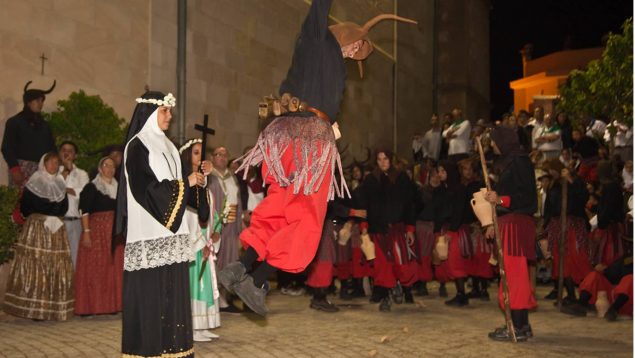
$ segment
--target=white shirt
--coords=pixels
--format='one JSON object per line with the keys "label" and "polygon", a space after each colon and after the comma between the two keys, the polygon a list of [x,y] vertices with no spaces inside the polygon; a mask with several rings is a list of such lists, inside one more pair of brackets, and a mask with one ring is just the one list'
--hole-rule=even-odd
{"label": "white shirt", "polygon": [[217,176],[217,177],[221,182],[221,186],[226,196],[227,200],[227,205],[238,205],[238,198],[239,188],[236,180],[234,175],[227,175],[229,169],[226,169],[222,174],[219,170],[215,169],[214,170],[222,175],[222,178]]}
{"label": "white shirt", "polygon": [[[613,121],[611,125],[617,128],[616,134],[613,139],[615,147],[621,147],[632,146],[632,138],[633,134],[632,129],[625,125],[617,121]],[[604,136],[605,141],[609,142],[611,138],[610,133],[608,126],[607,127]]]}
{"label": "white shirt", "polygon": [[448,133],[451,129],[457,128],[455,132],[453,133],[454,137],[449,139],[449,144],[448,155],[460,154],[464,153],[468,153],[470,149],[470,143],[471,125],[468,120],[464,120],[458,124],[453,124],[447,129],[443,133],[443,137],[447,139]]}
{"label": "white shirt", "polygon": [[441,130],[432,128],[426,132],[423,138],[422,147],[423,158],[433,158],[436,162],[439,158],[441,147]]}
{"label": "white shirt", "polygon": [[593,119],[586,128],[586,135],[590,137],[595,138],[604,136],[607,125],[607,124],[600,120]]}
{"label": "white shirt", "polygon": [[554,150],[562,151],[563,145],[561,135],[561,130],[559,129],[549,132],[550,128],[548,128],[543,124],[537,132],[537,136],[534,138],[538,138],[549,135],[556,135],[558,136],[556,140],[541,143],[537,145],[537,149],[541,151],[556,151]]}
{"label": "white shirt", "polygon": [[537,149],[537,144],[535,140],[539,137],[542,130],[544,126],[542,122],[539,122],[535,120],[533,122],[532,134],[531,137],[531,141],[532,149]]}
{"label": "white shirt", "polygon": [[[79,202],[80,194],[87,183],[88,185],[89,179],[88,174],[83,170],[78,168],[73,164],[72,169],[64,180],[66,184],[66,188],[75,190],[75,195],[69,194],[67,195],[68,199],[68,209],[65,215],[67,217],[80,217],[79,208]],[[59,172],[61,175],[64,170],[64,167],[60,165]]]}

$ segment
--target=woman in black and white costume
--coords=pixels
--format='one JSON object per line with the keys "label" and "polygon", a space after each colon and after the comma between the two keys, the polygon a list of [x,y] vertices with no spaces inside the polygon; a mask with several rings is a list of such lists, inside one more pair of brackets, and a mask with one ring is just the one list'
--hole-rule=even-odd
{"label": "woman in black and white costume", "polygon": [[124,259],[123,316],[122,349],[123,357],[194,357],[188,270],[191,253],[188,230],[183,218],[191,187],[204,185],[204,174],[212,168],[204,168],[204,173],[196,172],[183,179],[179,152],[163,132],[169,128],[172,108],[176,101],[171,94],[165,95],[159,92],[146,92],[137,102],[127,135],[123,170],[120,177],[117,199],[116,233],[122,233],[126,239]]}

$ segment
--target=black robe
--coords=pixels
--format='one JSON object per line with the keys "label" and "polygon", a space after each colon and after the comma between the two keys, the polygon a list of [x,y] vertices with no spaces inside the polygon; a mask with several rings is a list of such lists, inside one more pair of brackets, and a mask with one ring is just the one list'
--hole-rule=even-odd
{"label": "black robe", "polygon": [[394,173],[394,179],[383,173],[374,172],[373,174],[368,175],[360,187],[354,207],[367,210],[368,232],[372,234],[375,233],[387,234],[390,224],[403,223],[407,225],[415,226],[416,214],[415,200],[416,194],[416,186],[404,172]]}
{"label": "black robe", "polygon": [[440,232],[441,229],[445,222],[445,194],[446,188],[442,185],[435,188],[429,187],[428,186],[421,188],[418,196],[417,209],[418,214],[416,219],[419,221],[428,221],[434,223],[434,232]]}
{"label": "black robe", "polygon": [[498,204],[496,213],[500,216],[510,213],[517,213],[529,215],[533,215],[537,209],[537,196],[535,174],[533,166],[530,160],[526,155],[515,156],[501,174],[494,188],[499,197],[505,196],[509,196],[511,201],[509,209]]}
{"label": "black robe", "polygon": [[[127,151],[126,168],[128,175],[128,180],[131,192],[136,201],[161,224],[174,233],[178,231],[181,224],[187,203],[189,203],[191,190],[188,183],[176,179],[172,180],[158,180],[149,164],[149,152],[140,139],[135,138],[128,145]],[[169,165],[175,166],[176,165],[168,161]],[[174,168],[175,172],[180,168]],[[171,222],[170,218],[175,218]]]}
{"label": "black robe", "polygon": [[601,193],[597,208],[597,227],[600,229],[605,229],[612,223],[621,223],[624,219],[624,206],[623,193],[622,189],[617,181],[609,181],[611,182],[602,183],[601,188]]}
{"label": "black robe", "polygon": [[[588,198],[588,192],[584,183],[579,177],[576,176],[572,184],[568,184],[567,192],[567,215],[582,218],[586,223],[587,219],[585,209]],[[561,195],[562,187],[560,182],[555,182],[549,190],[547,196],[544,206],[544,227],[547,227],[551,219],[560,216],[561,206]]]}
{"label": "black robe", "polygon": [[42,156],[48,152],[56,150],[55,142],[50,128],[48,123],[38,114],[33,113],[27,110],[24,110],[16,115],[8,119],[5,125],[5,129],[1,149],[4,158],[10,169],[18,165],[18,159],[35,162],[39,162]]}

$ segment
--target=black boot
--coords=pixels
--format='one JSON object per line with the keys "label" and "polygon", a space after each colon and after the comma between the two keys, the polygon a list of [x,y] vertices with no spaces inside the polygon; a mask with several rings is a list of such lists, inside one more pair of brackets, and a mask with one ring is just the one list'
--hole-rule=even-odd
{"label": "black boot", "polygon": [[398,281],[397,284],[391,291],[393,301],[397,304],[402,304],[403,302],[404,296],[403,298],[404,291],[400,283]]}
{"label": "black boot", "polygon": [[477,277],[472,277],[472,290],[466,296],[470,299],[476,299],[480,298],[482,294],[480,288],[480,279]]}
{"label": "black boot", "polygon": [[339,295],[340,299],[347,301],[352,300],[353,297],[350,292],[351,282],[351,281],[347,279],[348,280],[341,280],[340,294]]}
{"label": "black boot", "polygon": [[556,300],[558,297],[558,282],[556,279],[554,282],[554,287],[547,296],[544,297],[544,299],[549,300]]}
{"label": "black boot", "polygon": [[445,302],[445,304],[450,306],[461,307],[469,305],[469,299],[465,293],[465,278],[460,278],[455,280],[455,284],[457,292],[457,295],[452,299]]}
{"label": "black boot", "polygon": [[445,283],[440,283],[439,290],[439,297],[445,298],[449,296],[448,295]]}
{"label": "black boot", "polygon": [[587,315],[588,305],[591,298],[591,294],[586,291],[581,291],[579,300],[571,304],[565,305],[562,306],[561,312],[566,314],[580,317],[584,317]]}
{"label": "black boot", "polygon": [[404,294],[404,302],[408,304],[413,304],[414,302],[412,291],[412,287],[405,287],[403,288]]}
{"label": "black boot", "polygon": [[363,286],[363,279],[361,278],[356,278],[352,279],[352,297],[355,298],[360,298],[365,297],[365,294]]}
{"label": "black boot", "polygon": [[372,293],[369,300],[370,303],[379,303],[382,299],[384,296],[384,290],[388,290],[386,288],[378,286],[373,286]]}
{"label": "black boot", "polygon": [[488,280],[484,278],[482,278],[480,279],[481,287],[481,295],[480,299],[483,301],[490,301],[490,297],[488,291],[487,292],[488,286]]}
{"label": "black boot", "polygon": [[337,307],[326,298],[327,294],[327,288],[315,288],[314,291],[313,298],[311,299],[310,308],[330,313],[338,312],[339,308]]}
{"label": "black boot", "polygon": [[[527,310],[511,310],[511,316],[517,342],[525,342],[528,338],[527,331],[529,330],[524,326],[529,326],[527,321],[525,325],[525,319]],[[512,334],[508,330],[507,326],[503,326],[505,327],[498,328],[488,334],[489,338],[496,341],[513,341]]]}
{"label": "black boot", "polygon": [[605,313],[604,318],[608,321],[616,321],[618,317],[618,313],[621,308],[628,302],[629,298],[627,295],[623,294],[619,294],[612,305],[610,306],[609,310]]}
{"label": "black boot", "polygon": [[427,287],[427,282],[423,281],[419,281],[415,287],[417,296],[428,296],[429,294]]}

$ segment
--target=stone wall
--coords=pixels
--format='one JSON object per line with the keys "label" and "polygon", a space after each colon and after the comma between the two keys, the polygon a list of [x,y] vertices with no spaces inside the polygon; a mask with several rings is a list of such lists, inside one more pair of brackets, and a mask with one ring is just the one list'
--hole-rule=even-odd
{"label": "stone wall", "polygon": [[[55,109],[57,100],[65,98],[73,91],[83,89],[89,94],[98,94],[122,116],[129,119],[134,105],[133,99],[143,92],[148,73],[148,57],[149,0],[108,0],[0,0],[0,76],[2,83],[0,94],[0,135],[3,134],[5,120],[22,109],[22,91],[26,82],[32,79],[34,88],[48,88],[55,78],[57,82],[56,90],[47,97],[44,110],[51,111]],[[7,184],[7,170],[5,161],[0,159],[0,184]],[[39,58],[43,52],[48,59],[45,64],[45,75],[41,76],[41,62]]]}
{"label": "stone wall", "polygon": [[[98,94],[124,118],[130,118],[136,98],[148,84],[152,89],[176,93],[177,8],[175,0],[20,0],[0,0],[0,76],[3,80],[3,89],[0,93],[0,135],[6,119],[21,109],[22,87],[27,80],[33,80],[36,87],[45,88],[56,78],[59,86],[47,99],[45,111],[54,110],[56,101],[81,88],[89,94]],[[364,63],[365,78],[360,79],[355,61],[347,60],[348,77],[342,108],[338,118],[344,136],[339,144],[347,161],[365,156],[366,147],[396,147],[401,156],[410,158],[410,140],[413,133],[425,131],[432,111],[445,112],[456,106],[464,108],[470,120],[488,113],[488,2],[484,0],[400,0],[397,14],[419,20],[419,26],[399,24],[397,33],[396,122],[393,116],[394,74],[393,25],[390,20],[373,27],[370,37],[377,49]],[[188,0],[187,57],[186,137],[196,136],[193,126],[207,113],[216,132],[209,145],[226,145],[234,157],[245,147],[254,143],[258,133],[257,104],[263,95],[276,92],[289,66],[296,37],[309,6],[309,0]],[[335,0],[331,12],[332,21],[351,21],[362,24],[375,15],[394,11],[394,0]],[[43,52],[48,58],[44,76],[40,75],[40,57]],[[433,78],[435,56],[438,63],[438,86],[435,93]],[[6,165],[0,160],[0,183],[6,183]],[[437,50],[435,54],[435,15],[438,21]],[[176,123],[169,134],[176,138]]]}

